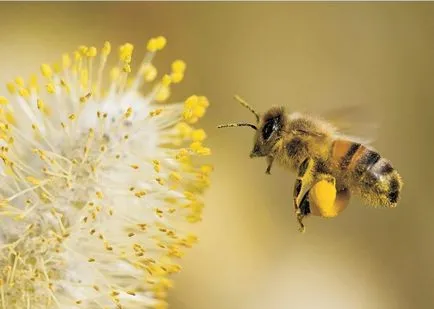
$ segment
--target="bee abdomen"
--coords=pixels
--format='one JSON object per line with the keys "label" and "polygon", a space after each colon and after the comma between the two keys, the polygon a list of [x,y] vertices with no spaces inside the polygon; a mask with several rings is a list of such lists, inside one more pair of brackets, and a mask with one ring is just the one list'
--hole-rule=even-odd
{"label": "bee abdomen", "polygon": [[[387,159],[380,157],[378,153],[377,154],[378,158],[375,163],[371,164],[368,160],[360,160],[357,172],[361,177],[362,185],[369,187],[368,192],[372,191],[373,194],[378,194],[378,203],[382,206],[394,207],[399,199],[402,186],[402,181],[400,176]],[[367,150],[367,157],[371,156],[373,151]]]}
{"label": "bee abdomen", "polygon": [[334,159],[338,164],[342,172],[350,181],[358,190],[362,198],[366,203],[377,206],[395,207],[399,199],[402,186],[402,181],[400,176],[387,159],[381,157],[379,153],[373,150],[369,149],[363,145],[358,143],[346,140],[336,140],[333,145],[332,155]]}

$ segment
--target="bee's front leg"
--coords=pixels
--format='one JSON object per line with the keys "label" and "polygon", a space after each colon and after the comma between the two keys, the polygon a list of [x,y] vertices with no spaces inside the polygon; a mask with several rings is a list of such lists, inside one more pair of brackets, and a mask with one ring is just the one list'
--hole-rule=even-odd
{"label": "bee's front leg", "polygon": [[274,159],[275,158],[271,156],[267,156],[266,161],[267,159],[267,164],[268,164],[267,168],[265,172],[266,174],[271,175],[271,170]]}

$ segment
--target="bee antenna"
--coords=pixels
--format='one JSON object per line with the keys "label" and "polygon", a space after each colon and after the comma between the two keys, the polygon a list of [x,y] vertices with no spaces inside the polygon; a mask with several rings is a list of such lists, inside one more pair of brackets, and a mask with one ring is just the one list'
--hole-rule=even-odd
{"label": "bee antenna", "polygon": [[217,126],[217,128],[221,128],[234,127],[238,127],[245,126],[253,128],[256,132],[257,128],[255,125],[247,123],[232,123],[230,124],[225,124]]}
{"label": "bee antenna", "polygon": [[257,123],[259,123],[260,119],[260,115],[243,99],[239,96],[238,95],[234,95],[234,99],[238,101],[242,106],[246,108],[254,114],[256,118]]}

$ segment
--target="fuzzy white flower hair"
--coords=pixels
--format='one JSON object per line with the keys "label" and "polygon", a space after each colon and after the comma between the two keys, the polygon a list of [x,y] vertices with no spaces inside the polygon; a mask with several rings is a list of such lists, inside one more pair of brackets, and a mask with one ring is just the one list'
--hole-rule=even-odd
{"label": "fuzzy white flower hair", "polygon": [[[172,63],[172,71],[150,87],[158,72],[151,63],[155,53],[167,44],[164,36],[150,39],[147,45],[147,52],[136,74],[132,75],[130,66],[133,49],[132,44],[124,44],[119,49],[119,63],[107,75],[104,70],[111,48],[109,42],[105,43],[98,57],[96,48],[81,46],[71,55],[66,53],[59,64],[41,66],[42,82],[33,77],[27,82],[19,77],[7,85],[9,96],[0,98],[0,155],[2,159],[0,189],[0,307],[9,309],[68,308],[164,308],[166,292],[171,285],[169,275],[180,270],[177,260],[182,256],[184,247],[190,247],[197,239],[187,231],[184,222],[192,223],[201,219],[202,202],[201,195],[209,183],[210,165],[196,165],[194,156],[209,155],[211,151],[202,144],[206,136],[204,131],[189,126],[203,116],[208,105],[206,97],[192,96],[180,103],[164,103],[170,97],[170,86],[183,80],[186,64],[179,60]],[[144,94],[140,89],[147,87],[151,90]]]}

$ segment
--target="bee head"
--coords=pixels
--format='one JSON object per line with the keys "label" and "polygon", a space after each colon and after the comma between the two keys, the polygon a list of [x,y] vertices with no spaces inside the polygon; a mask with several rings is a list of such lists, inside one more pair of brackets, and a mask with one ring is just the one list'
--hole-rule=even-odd
{"label": "bee head", "polygon": [[242,105],[251,111],[256,116],[256,125],[248,123],[235,123],[220,125],[217,128],[232,127],[238,127],[243,126],[250,127],[256,131],[254,139],[254,145],[250,155],[251,158],[268,156],[271,152],[275,143],[279,140],[284,124],[285,119],[284,117],[285,113],[283,107],[273,107],[266,112],[263,116],[260,116],[254,109],[238,96],[234,98]]}

